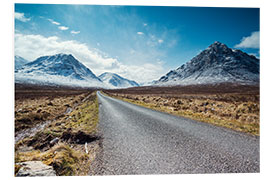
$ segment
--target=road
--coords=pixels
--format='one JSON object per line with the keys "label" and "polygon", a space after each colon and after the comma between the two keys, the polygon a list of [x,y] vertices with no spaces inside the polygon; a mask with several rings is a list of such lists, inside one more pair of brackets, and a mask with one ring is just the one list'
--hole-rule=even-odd
{"label": "road", "polygon": [[103,137],[101,144],[101,150],[98,156],[97,168],[95,174],[104,175],[146,174],[169,174],[192,173],[229,173],[252,172],[259,172],[259,137],[257,137],[241,133],[225,128],[219,127],[185,118],[173,116],[166,113],[159,112],[132,104],[113,98],[109,97],[97,92],[99,104],[99,130]]}

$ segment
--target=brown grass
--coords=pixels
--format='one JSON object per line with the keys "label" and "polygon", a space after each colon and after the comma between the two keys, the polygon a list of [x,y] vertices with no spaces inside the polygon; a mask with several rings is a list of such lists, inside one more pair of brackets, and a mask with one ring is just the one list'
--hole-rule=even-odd
{"label": "brown grass", "polygon": [[[175,87],[180,91],[171,90],[168,87],[166,93],[158,94],[165,89],[162,87],[159,91],[155,86],[154,90],[149,89],[143,93],[142,88],[138,90],[138,89],[104,91],[108,94],[126,101],[149,108],[168,113],[189,118],[200,121],[213,124],[219,126],[230,128],[239,131],[255,135],[259,135],[260,117],[259,119],[260,112],[259,93],[258,88],[249,86],[247,87],[242,86],[240,87],[235,86],[233,91],[229,87],[230,91],[226,91],[226,89],[212,89],[209,87],[194,87],[196,89],[192,91],[190,85],[187,90],[182,87]],[[184,94],[183,92],[187,92],[189,89],[189,93]],[[208,89],[210,93],[205,93]],[[242,91],[238,90],[242,88]],[[137,95],[136,92],[140,92]]]}
{"label": "brown grass", "polygon": [[[50,149],[46,151],[42,152],[43,151],[38,150],[23,152],[17,152],[16,155],[16,162],[35,161],[42,161],[43,163],[53,167],[56,172],[56,174],[60,176],[81,175],[81,174],[80,170],[82,165],[86,165],[90,166],[89,155],[87,154],[83,151],[74,150],[69,144],[65,143],[59,143]],[[17,170],[18,172],[18,167]]]}
{"label": "brown grass", "polygon": [[[90,164],[93,160],[95,152],[95,141],[99,139],[96,128],[98,121],[98,104],[96,94],[88,92],[76,95],[72,95],[51,97],[38,97],[33,99],[25,98],[17,99],[15,102],[15,128],[19,130],[32,127],[40,122],[52,120],[50,124],[45,129],[38,132],[33,137],[27,137],[15,144],[15,163],[36,160],[42,161],[46,164],[52,166],[56,171],[57,175],[87,175],[89,170]],[[89,153],[85,153],[85,143],[88,142]],[[66,113],[67,108],[72,108],[72,112]],[[15,165],[15,173],[20,167]]]}

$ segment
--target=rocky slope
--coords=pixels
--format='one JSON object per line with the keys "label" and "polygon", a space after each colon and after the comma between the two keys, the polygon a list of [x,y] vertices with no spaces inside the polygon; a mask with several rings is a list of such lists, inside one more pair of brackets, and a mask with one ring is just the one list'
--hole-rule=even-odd
{"label": "rocky slope", "polygon": [[224,44],[219,42],[215,42],[203,51],[198,55],[185,64],[176,69],[171,71],[164,76],[162,76],[159,80],[155,82],[155,85],[176,85],[199,84],[208,84],[228,82],[236,83],[249,84],[255,84],[259,83],[259,60],[255,56],[249,55],[239,50],[229,48]]}

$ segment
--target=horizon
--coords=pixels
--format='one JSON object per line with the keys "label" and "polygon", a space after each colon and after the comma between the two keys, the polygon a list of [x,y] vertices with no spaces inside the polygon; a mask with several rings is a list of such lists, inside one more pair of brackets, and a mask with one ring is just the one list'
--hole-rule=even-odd
{"label": "horizon", "polygon": [[259,8],[221,8],[199,7],[178,7],[156,6],[121,6],[99,5],[62,5],[40,4],[15,4],[15,54],[32,61],[41,56],[60,53],[71,54],[78,60],[91,70],[94,74],[99,75],[105,72],[115,73],[121,76],[139,83],[143,83],[158,79],[173,69],[175,69],[190,60],[216,41],[226,44],[229,48],[237,49],[259,58]]}
{"label": "horizon", "polygon": [[[74,57],[77,60],[84,65],[85,65],[85,64],[75,57],[74,56],[73,54],[57,53],[58,54],[45,55],[38,57],[34,60],[35,61],[36,60],[41,57],[48,56],[67,55],[70,55]],[[109,71],[105,71],[99,74],[97,74],[93,73],[97,76],[95,77],[98,77],[106,73],[113,74],[117,75],[125,79],[127,79],[127,78],[120,75],[116,73]],[[229,48],[234,50],[236,48],[231,48],[229,47],[225,44],[221,42],[217,41],[214,42],[210,45],[208,47],[212,46],[214,44],[218,43],[223,44]],[[150,82],[151,81],[147,82],[140,83],[132,79],[129,79],[127,80],[134,81],[139,84],[141,85],[147,83],[145,84],[150,83]],[[248,54],[252,56],[253,56],[258,59],[259,59],[259,58],[251,54]],[[170,70],[175,70],[180,67],[179,66],[173,69]],[[159,80],[161,77],[158,79],[151,80],[153,81],[151,82],[155,81]],[[204,50],[200,52],[195,56],[195,57],[199,55],[200,53],[204,51]],[[24,60],[24,58],[18,55],[14,55],[17,56],[20,58],[23,58]],[[184,64],[190,61],[191,59],[190,60],[184,63]],[[30,62],[28,63],[33,62],[33,61],[27,61]],[[168,73],[164,74],[165,75],[170,72],[166,72]],[[240,50],[241,51],[245,53],[244,51]],[[90,71],[93,71],[90,69],[89,67]],[[88,68],[87,65],[86,67]]]}

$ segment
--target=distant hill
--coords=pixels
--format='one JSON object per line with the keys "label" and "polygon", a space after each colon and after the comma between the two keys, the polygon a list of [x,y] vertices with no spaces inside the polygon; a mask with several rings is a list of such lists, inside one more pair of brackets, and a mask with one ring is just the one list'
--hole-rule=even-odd
{"label": "distant hill", "polygon": [[127,79],[122,77],[117,74],[113,73],[106,72],[104,73],[99,76],[98,76],[102,81],[108,85],[113,87],[116,88],[120,88],[135,87],[140,85],[137,82],[130,80]]}

